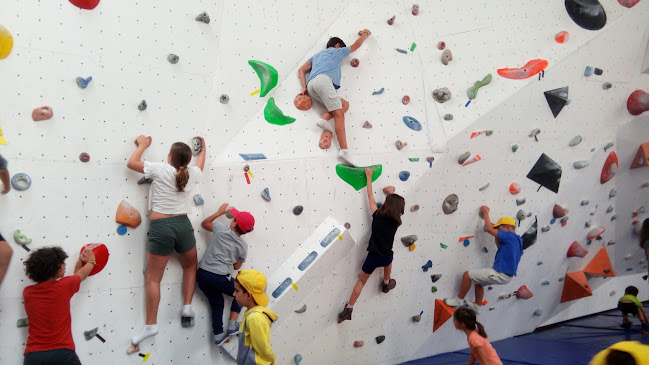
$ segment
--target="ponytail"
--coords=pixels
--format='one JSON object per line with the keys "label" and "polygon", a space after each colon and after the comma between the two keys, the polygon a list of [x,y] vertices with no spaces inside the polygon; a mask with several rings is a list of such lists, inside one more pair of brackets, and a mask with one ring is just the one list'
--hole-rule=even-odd
{"label": "ponytail", "polygon": [[483,325],[479,322],[476,321],[475,323],[476,325],[476,329],[479,335],[483,337],[483,338],[487,338],[487,335]]}
{"label": "ponytail", "polygon": [[182,167],[180,167],[177,172],[175,177],[176,181],[176,186],[178,190],[178,192],[184,192],[184,189],[188,182],[189,178],[189,173],[186,166]]}
{"label": "ponytail", "polygon": [[190,147],[186,144],[181,142],[177,142],[172,145],[169,153],[170,157],[170,162],[173,167],[177,170],[175,177],[176,181],[176,185],[178,192],[183,192],[189,180],[189,174],[187,166],[191,160],[192,153]]}
{"label": "ponytail", "polygon": [[483,325],[477,321],[476,317],[476,313],[472,309],[465,307],[460,307],[455,310],[453,316],[456,321],[462,324],[469,330],[476,330],[480,336],[487,339],[487,335]]}

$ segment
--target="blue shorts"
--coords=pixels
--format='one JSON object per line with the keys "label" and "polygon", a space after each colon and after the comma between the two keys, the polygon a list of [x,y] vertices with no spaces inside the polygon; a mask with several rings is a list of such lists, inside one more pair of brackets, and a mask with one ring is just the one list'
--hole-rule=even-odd
{"label": "blue shorts", "polygon": [[390,265],[393,261],[393,257],[378,256],[368,253],[367,257],[362,267],[362,271],[368,274],[372,274],[375,269],[379,267],[385,267]]}

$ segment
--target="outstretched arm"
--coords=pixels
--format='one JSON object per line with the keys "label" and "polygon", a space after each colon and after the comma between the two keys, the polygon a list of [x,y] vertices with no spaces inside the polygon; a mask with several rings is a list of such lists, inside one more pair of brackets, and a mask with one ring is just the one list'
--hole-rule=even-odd
{"label": "outstretched arm", "polygon": [[498,229],[494,228],[489,215],[490,209],[486,206],[482,206],[481,209],[482,215],[483,213],[483,218],[485,222],[485,225],[487,232],[495,237],[497,237],[498,233]]}
{"label": "outstretched arm", "polygon": [[360,37],[350,46],[350,52],[354,52],[360,48],[360,47],[371,33],[368,29],[364,29],[358,33]]}
{"label": "outstretched arm", "polygon": [[304,95],[307,91],[306,76],[306,72],[310,71],[312,67],[312,63],[310,61],[306,61],[298,70],[298,73],[302,87],[302,90],[300,94]]}
{"label": "outstretched arm", "polygon": [[75,266],[74,274],[80,276],[82,282],[88,277],[90,273],[93,269],[96,264],[95,260],[95,256],[91,248],[86,248],[81,254]]}
{"label": "outstretched arm", "polygon": [[199,138],[201,141],[201,149],[197,157],[196,164],[196,166],[200,168],[202,172],[203,171],[206,157],[206,146],[204,138],[200,136],[196,136],[195,138]]}
{"label": "outstretched arm", "polygon": [[202,221],[201,226],[205,229],[211,231],[212,231],[213,226],[213,222],[214,220],[227,212],[227,207],[230,205],[227,203],[223,203],[217,211],[217,212],[208,217]]}
{"label": "outstretched arm", "polygon": [[152,140],[151,136],[147,137],[143,135],[139,135],[135,141],[136,149],[132,155],[127,163],[128,168],[137,172],[144,173],[144,163],[141,159],[143,153],[150,145]]}
{"label": "outstretched arm", "polygon": [[370,168],[366,168],[365,171],[367,179],[367,189],[368,201],[371,213],[373,214],[378,208],[375,199],[373,195],[372,186],[372,182],[373,170]]}

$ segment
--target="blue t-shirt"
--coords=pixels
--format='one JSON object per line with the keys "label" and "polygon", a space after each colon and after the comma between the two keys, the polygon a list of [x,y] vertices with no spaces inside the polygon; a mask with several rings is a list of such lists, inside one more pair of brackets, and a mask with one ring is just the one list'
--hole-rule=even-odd
{"label": "blue t-shirt", "polygon": [[500,240],[500,244],[495,256],[493,268],[495,270],[512,276],[516,276],[517,268],[523,253],[522,244],[523,242],[521,237],[514,233],[500,230],[498,230],[497,238]]}
{"label": "blue t-shirt", "polygon": [[321,51],[312,56],[309,60],[312,66],[310,75],[307,81],[307,84],[315,77],[321,74],[324,74],[328,76],[332,79],[335,89],[340,88],[341,72],[341,67],[343,59],[350,54],[351,50],[350,47],[338,48],[331,47]]}

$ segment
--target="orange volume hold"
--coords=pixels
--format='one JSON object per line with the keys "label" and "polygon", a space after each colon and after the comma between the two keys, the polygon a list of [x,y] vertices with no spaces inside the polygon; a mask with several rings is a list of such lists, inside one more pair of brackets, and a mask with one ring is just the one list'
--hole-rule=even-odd
{"label": "orange volume hold", "polygon": [[549,64],[547,60],[535,59],[530,61],[524,66],[520,68],[505,68],[497,70],[498,74],[502,77],[510,79],[525,79],[533,76],[544,70]]}

